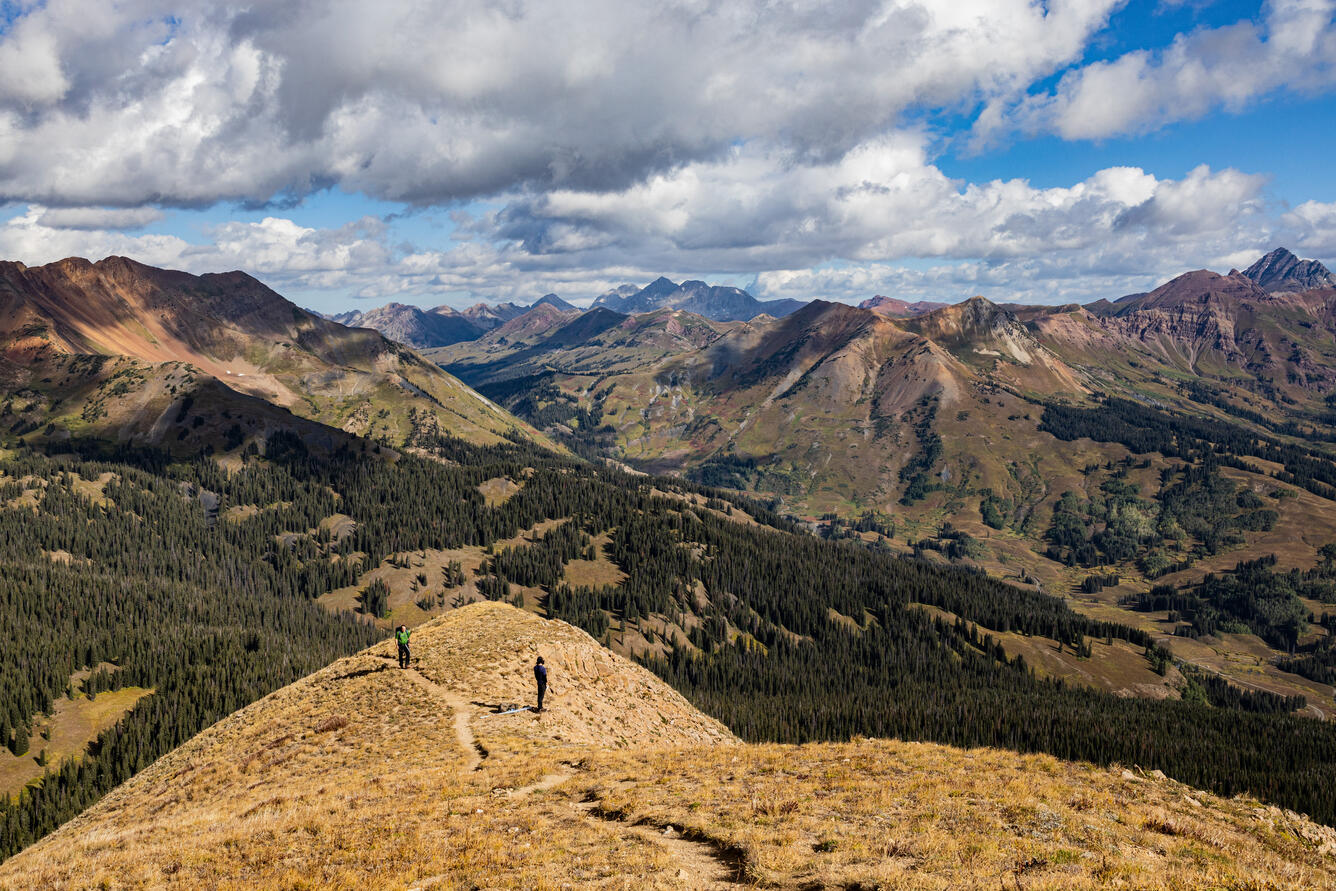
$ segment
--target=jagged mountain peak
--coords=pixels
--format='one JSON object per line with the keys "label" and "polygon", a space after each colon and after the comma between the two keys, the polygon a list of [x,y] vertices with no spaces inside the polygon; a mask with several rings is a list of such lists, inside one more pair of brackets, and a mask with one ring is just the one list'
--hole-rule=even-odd
{"label": "jagged mountain peak", "polygon": [[925,314],[945,307],[949,304],[933,301],[918,301],[911,303],[901,299],[889,297],[882,295],[876,295],[859,303],[858,308],[868,309],[890,318],[906,318]]}
{"label": "jagged mountain peak", "polygon": [[1243,271],[1242,275],[1257,283],[1264,290],[1270,292],[1301,292],[1317,288],[1336,287],[1336,277],[1321,263],[1315,260],[1302,260],[1283,246],[1270,252]]}
{"label": "jagged mountain peak", "polygon": [[579,309],[554,293],[548,293],[536,301],[531,308],[543,305],[550,306],[562,312],[575,312]]}

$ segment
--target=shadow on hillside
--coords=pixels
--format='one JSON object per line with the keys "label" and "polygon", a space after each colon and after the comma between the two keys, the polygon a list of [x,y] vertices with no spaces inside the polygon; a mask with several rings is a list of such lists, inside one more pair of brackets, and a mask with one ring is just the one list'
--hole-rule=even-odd
{"label": "shadow on hillside", "polygon": [[528,710],[533,711],[531,706],[514,703],[492,703],[476,700],[472,700],[471,704],[478,707],[486,709],[493,714],[500,714],[515,711]]}
{"label": "shadow on hillside", "polygon": [[358,678],[371,674],[389,670],[390,667],[386,664],[379,664],[373,667],[355,670],[344,674],[333,676],[330,680],[342,680]]}

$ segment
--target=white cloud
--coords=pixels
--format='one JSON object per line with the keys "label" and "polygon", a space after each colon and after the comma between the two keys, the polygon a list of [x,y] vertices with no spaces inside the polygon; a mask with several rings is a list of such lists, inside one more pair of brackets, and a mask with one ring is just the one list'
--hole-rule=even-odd
{"label": "white cloud", "polygon": [[959,299],[980,291],[997,300],[1055,302],[1116,297],[1193,266],[1228,267],[1241,251],[1329,244],[1336,225],[1331,206],[1308,204],[1276,219],[1262,200],[1264,177],[1198,167],[1180,180],[1163,180],[1137,168],[1109,168],[1065,188],[1038,188],[1020,179],[972,184],[950,179],[928,160],[921,135],[900,133],[870,141],[829,162],[793,164],[785,152],[740,146],[720,160],[690,163],[618,192],[557,190],[544,195],[521,194],[484,213],[455,212],[456,241],[446,250],[400,245],[392,225],[370,216],[337,228],[310,228],[277,215],[255,222],[229,222],[207,229],[207,243],[192,245],[174,237],[52,227],[49,210],[34,206],[0,227],[0,253],[35,264],[79,252],[97,257],[115,252],[196,272],[238,268],[253,272],[278,289],[308,294],[322,290],[383,301],[392,298],[461,303],[482,297],[528,300],[552,290],[570,298],[587,298],[624,282],[645,282],[657,276],[756,278],[761,296],[826,297],[856,301],[877,292],[934,299]]}
{"label": "white cloud", "polygon": [[739,141],[762,140],[802,159],[836,157],[892,125],[906,109],[948,107],[1014,91],[1075,58],[1118,0],[958,0],[950,4],[905,0],[814,6],[805,3],[594,0],[556,4],[334,0],[320,5],[284,0],[244,7],[203,2],[52,0],[22,16],[0,42],[0,198],[58,205],[208,204],[222,200],[264,201],[334,183],[381,198],[431,204],[529,186],[619,189],[686,162],[714,157]]}
{"label": "white cloud", "polygon": [[[0,226],[0,254],[30,262],[118,253],[195,272],[246,268],[283,291],[462,302],[481,296],[526,300],[548,291],[584,299],[622,282],[671,277],[751,277],[767,296],[863,298],[877,291],[953,299],[980,290],[997,299],[1068,300],[1118,295],[1191,265],[1222,265],[1281,243],[1323,258],[1336,255],[1336,211],[1314,201],[1278,214],[1263,201],[1264,177],[1201,167],[1174,181],[1129,166],[1105,169],[1064,187],[1040,188],[1018,179],[972,183],[953,180],[932,162],[935,132],[906,129],[917,113],[978,114],[977,135],[1049,131],[1074,140],[1140,131],[1222,107],[1239,108],[1275,90],[1325,89],[1336,82],[1333,0],[1275,0],[1261,21],[1184,34],[1163,51],[1140,51],[1070,71],[1049,94],[1027,95],[1033,84],[1079,59],[1121,0],[853,0],[847,3],[584,0],[564,3],[275,0],[247,7],[194,0],[48,0],[30,5],[0,38],[0,202],[28,207]],[[456,239],[445,246],[403,243],[393,224],[370,218],[325,228],[300,225],[276,208],[327,186],[406,204],[454,206]],[[209,225],[198,242],[140,230],[160,220],[163,206],[208,207],[237,201],[271,205],[266,220]],[[486,212],[457,206],[475,196],[489,199]]]}
{"label": "white cloud", "polygon": [[976,138],[986,143],[1012,127],[1028,133],[1053,132],[1066,139],[1094,139],[1146,132],[1172,122],[1196,119],[1220,108],[1238,112],[1258,99],[1281,89],[1301,93],[1327,89],[1336,83],[1336,3],[1331,0],[1269,0],[1261,23],[1245,20],[1226,27],[1199,30],[1179,36],[1163,51],[1137,50],[1108,61],[1096,62],[1066,73],[1052,92],[1023,97],[1019,102],[998,95],[976,123]]}
{"label": "white cloud", "polygon": [[60,229],[98,230],[103,229],[130,229],[141,228],[164,218],[165,214],[156,208],[150,207],[123,208],[70,207],[45,209],[37,220],[43,226]]}
{"label": "white cloud", "polygon": [[825,164],[793,165],[780,153],[740,147],[723,160],[690,164],[619,193],[559,191],[513,201],[498,213],[475,221],[471,229],[484,240],[506,243],[504,256],[514,265],[599,266],[617,256],[635,256],[648,266],[739,272],[813,267],[839,260],[878,262],[930,258],[999,262],[1028,257],[1086,255],[1105,265],[1114,257],[1134,270],[1147,256],[1177,254],[1217,256],[1216,245],[1251,240],[1266,217],[1261,195],[1265,179],[1231,170],[1213,171],[1201,166],[1181,180],[1161,180],[1136,168],[1110,168],[1066,188],[1036,188],[1021,180],[968,184],[950,179],[928,161],[921,137],[898,134],[860,145],[841,158]]}
{"label": "white cloud", "polygon": [[128,235],[121,231],[58,227],[43,223],[42,219],[49,211],[39,206],[29,206],[25,211],[0,224],[0,257],[18,260],[30,266],[47,263],[70,256],[80,256],[95,260],[112,255],[129,256],[148,264],[162,266],[176,264],[183,251],[190,246],[177,236],[154,234]]}
{"label": "white cloud", "polygon": [[1283,217],[1283,222],[1294,234],[1293,242],[1313,256],[1332,258],[1336,256],[1336,202],[1328,203],[1308,201],[1297,206]]}

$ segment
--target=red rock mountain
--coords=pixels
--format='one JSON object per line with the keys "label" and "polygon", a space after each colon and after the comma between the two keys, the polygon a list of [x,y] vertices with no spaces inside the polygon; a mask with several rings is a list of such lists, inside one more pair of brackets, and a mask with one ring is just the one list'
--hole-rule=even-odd
{"label": "red rock mountain", "polygon": [[16,423],[51,425],[50,436],[82,434],[92,425],[115,424],[114,436],[161,440],[170,424],[163,419],[189,414],[195,388],[208,381],[220,381],[228,392],[254,397],[304,418],[400,446],[414,436],[443,431],[482,441],[494,441],[523,425],[412,351],[368,329],[350,329],[301,309],[243,272],[199,275],[156,268],[113,256],[96,263],[76,257],[39,267],[0,262],[0,377],[8,394],[21,394],[26,414]]}

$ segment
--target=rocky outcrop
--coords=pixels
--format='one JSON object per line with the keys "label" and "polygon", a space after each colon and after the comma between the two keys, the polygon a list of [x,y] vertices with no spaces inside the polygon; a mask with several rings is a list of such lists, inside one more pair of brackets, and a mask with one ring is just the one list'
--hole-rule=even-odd
{"label": "rocky outcrop", "polygon": [[1267,292],[1302,292],[1314,289],[1336,287],[1336,277],[1321,263],[1315,260],[1301,260],[1283,246],[1267,254],[1241,273]]}
{"label": "rocky outcrop", "polygon": [[418,349],[427,349],[475,339],[483,334],[484,330],[456,311],[444,307],[428,312],[414,306],[397,303],[390,304],[364,313],[358,313],[347,321],[335,319],[350,327],[372,328],[390,339]]}
{"label": "rocky outcrop", "polygon": [[678,284],[664,277],[660,277],[642,289],[634,290],[627,284],[605,293],[595,300],[594,306],[607,308],[625,314],[647,313],[659,309],[678,309],[693,313],[715,321],[747,321],[764,314],[777,318],[789,315],[808,304],[801,301],[789,300],[761,301],[742,289],[726,286],[710,285],[703,281],[688,281]]}
{"label": "rocky outcrop", "polygon": [[858,303],[859,308],[871,310],[889,318],[909,318],[932,312],[946,307],[950,304],[933,301],[918,301],[910,303],[900,299],[878,295]]}

